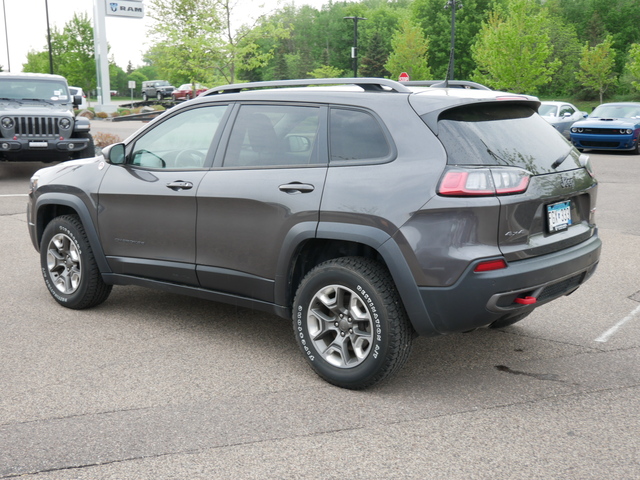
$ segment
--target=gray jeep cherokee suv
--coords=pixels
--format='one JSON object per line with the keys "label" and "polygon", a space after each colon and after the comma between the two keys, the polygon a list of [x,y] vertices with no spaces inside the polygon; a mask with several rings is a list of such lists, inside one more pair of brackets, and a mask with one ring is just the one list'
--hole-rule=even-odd
{"label": "gray jeep cherokee suv", "polygon": [[435,336],[487,326],[503,327],[520,320],[537,307],[574,291],[595,272],[601,248],[594,219],[597,185],[588,160],[536,113],[540,102],[534,97],[491,91],[404,86],[391,80],[358,78],[266,82],[218,87],[167,112],[123,142],[105,149],[104,156],[43,169],[33,175],[28,212],[29,233],[40,254],[42,273],[49,292],[60,305],[79,310],[105,302],[113,285],[140,285],[267,311],[292,320],[295,336],[305,358],[318,375],[334,385],[355,389],[368,387],[396,372],[407,361],[415,335]]}
{"label": "gray jeep cherokee suv", "polygon": [[93,139],[90,133],[90,122],[87,118],[74,116],[73,106],[81,104],[82,96],[70,96],[66,79],[58,75],[23,73],[18,74],[4,72],[0,74],[0,160],[15,161],[34,161],[49,162],[91,157],[96,154]]}

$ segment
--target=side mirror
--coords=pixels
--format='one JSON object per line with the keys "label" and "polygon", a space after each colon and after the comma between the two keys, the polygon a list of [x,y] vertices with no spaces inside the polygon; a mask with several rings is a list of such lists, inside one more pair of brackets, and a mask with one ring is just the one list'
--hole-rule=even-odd
{"label": "side mirror", "polygon": [[113,144],[103,149],[103,153],[104,157],[110,164],[117,165],[121,165],[126,162],[126,158],[125,145],[122,143],[116,143],[118,144]]}
{"label": "side mirror", "polygon": [[73,105],[76,106],[80,106],[82,102],[82,96],[80,95],[77,95],[73,96]]}

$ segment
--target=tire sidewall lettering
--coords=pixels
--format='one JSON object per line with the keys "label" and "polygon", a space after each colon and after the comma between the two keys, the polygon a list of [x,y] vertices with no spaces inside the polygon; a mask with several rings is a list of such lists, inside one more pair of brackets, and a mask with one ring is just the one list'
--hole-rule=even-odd
{"label": "tire sidewall lettering", "polygon": [[[356,279],[353,283],[348,281],[332,281],[327,277],[324,282],[309,282],[308,288],[303,295],[302,301],[295,306],[295,324],[296,335],[300,347],[309,361],[325,368],[336,369],[341,372],[347,372],[358,369],[369,369],[372,363],[384,360],[384,354],[386,339],[386,327],[381,310],[376,303],[375,294],[369,293],[371,289]],[[316,349],[309,335],[306,323],[306,313],[304,305],[308,305],[313,293],[321,288],[332,283],[341,284],[355,292],[366,306],[371,316],[372,326],[372,346],[367,358],[361,364],[351,368],[338,368],[325,361]]]}

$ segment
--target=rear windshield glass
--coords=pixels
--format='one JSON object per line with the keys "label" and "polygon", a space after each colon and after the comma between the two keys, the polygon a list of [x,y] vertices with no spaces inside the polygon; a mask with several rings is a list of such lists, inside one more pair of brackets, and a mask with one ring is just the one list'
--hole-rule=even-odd
{"label": "rear windshield glass", "polygon": [[559,159],[568,156],[571,151],[571,145],[549,124],[530,107],[526,105],[508,104],[489,104],[485,104],[460,107],[445,111],[440,115],[438,125],[438,135],[448,154],[448,163],[458,165],[502,165],[522,167],[535,174],[551,171],[551,165]]}

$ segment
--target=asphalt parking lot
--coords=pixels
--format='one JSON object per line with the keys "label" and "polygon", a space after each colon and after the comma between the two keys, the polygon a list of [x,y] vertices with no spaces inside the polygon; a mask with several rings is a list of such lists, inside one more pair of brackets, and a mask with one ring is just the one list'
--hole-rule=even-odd
{"label": "asphalt parking lot", "polygon": [[[625,154],[590,154],[600,183],[597,218],[604,244],[600,266],[594,277],[574,294],[537,309],[527,320],[503,330],[486,329],[434,339],[418,339],[408,364],[394,379],[364,392],[345,391],[327,384],[309,370],[294,340],[290,324],[272,315],[134,287],[115,287],[108,301],[93,310],[73,311],[58,306],[46,291],[39,270],[39,258],[28,237],[25,213],[28,179],[42,164],[0,164],[0,306],[0,478],[42,479],[405,479],[640,479],[640,394],[640,174],[640,156]],[[91,129],[111,133],[127,124],[104,122]]]}

